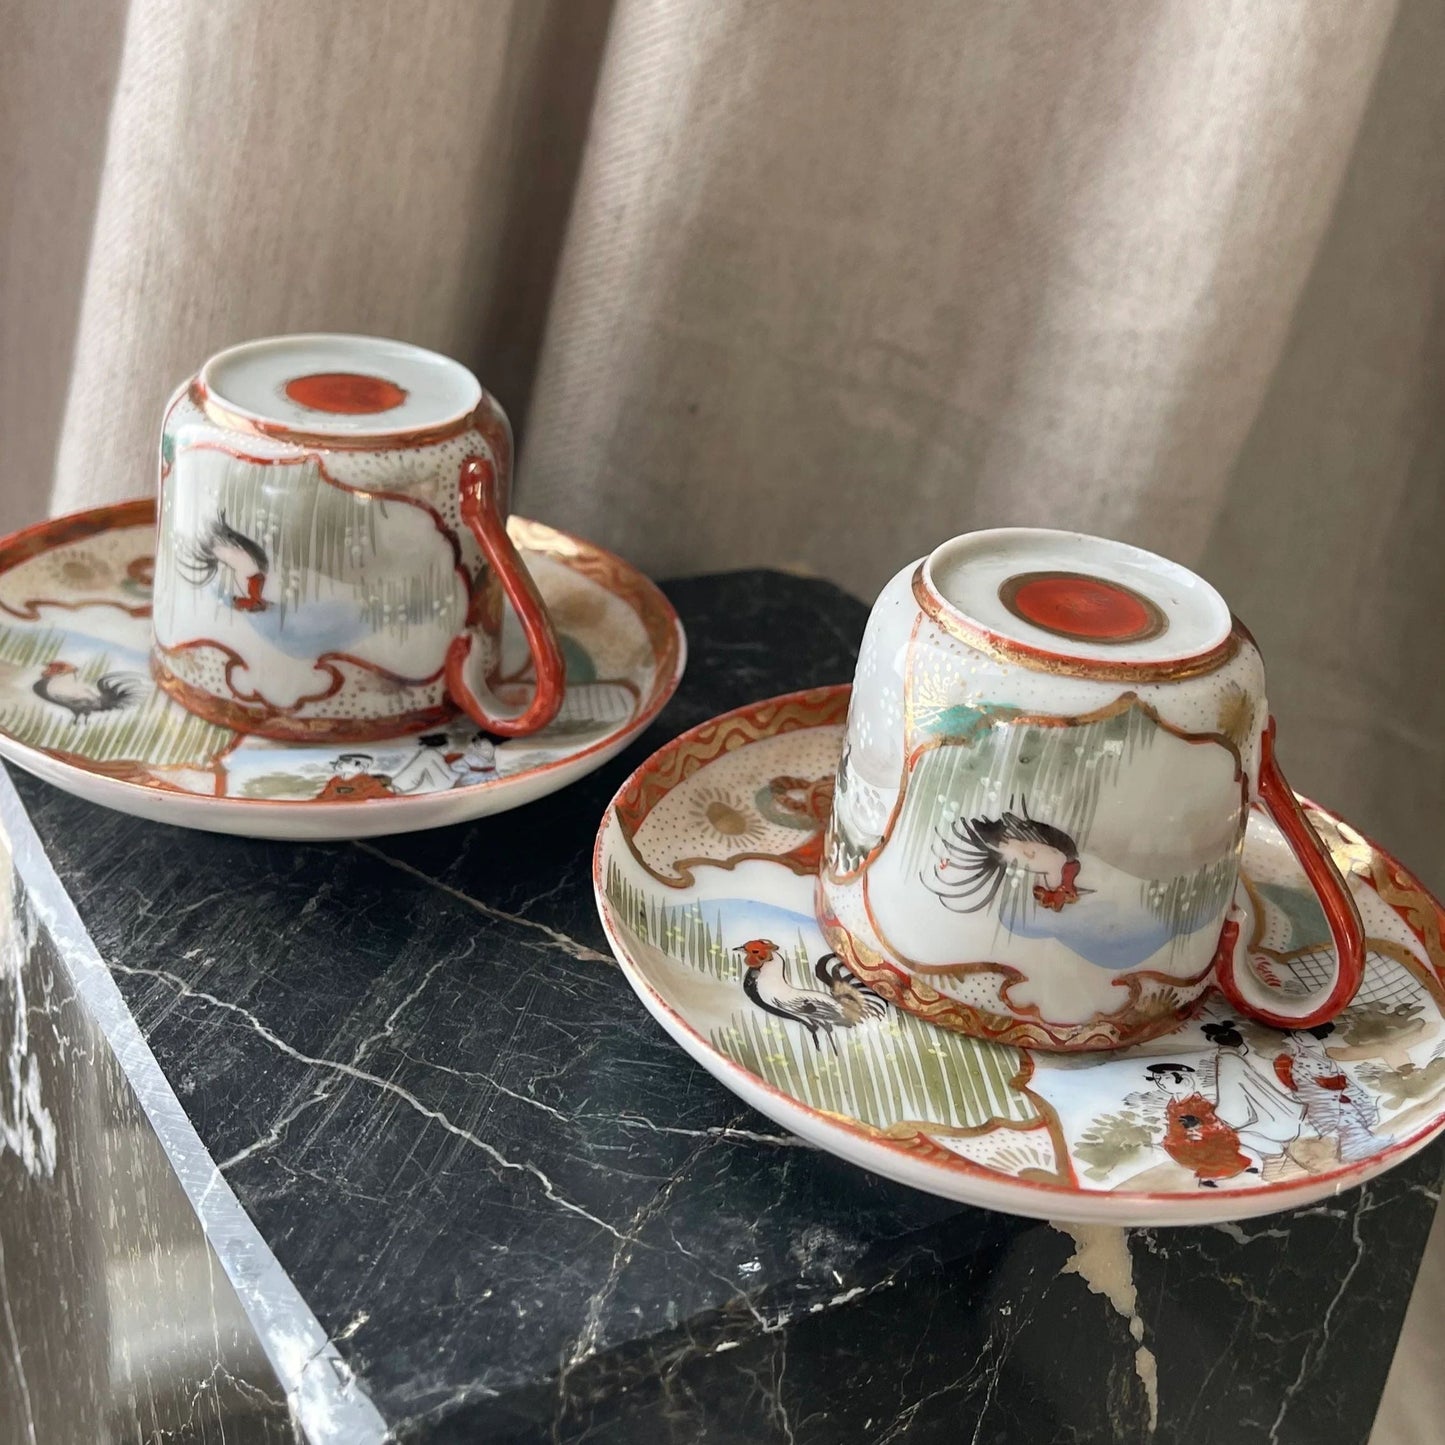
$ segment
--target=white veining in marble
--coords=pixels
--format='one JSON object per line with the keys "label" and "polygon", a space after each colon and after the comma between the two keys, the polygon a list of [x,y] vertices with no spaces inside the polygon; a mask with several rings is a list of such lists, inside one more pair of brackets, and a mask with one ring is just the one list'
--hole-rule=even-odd
{"label": "white veining in marble", "polygon": [[[8,777],[0,769],[0,823],[36,915],[54,938],[77,994],[115,1054],[287,1394],[293,1420],[312,1445],[382,1445],[388,1433],[383,1420],[234,1195],[171,1088],[48,859]],[[45,1158],[45,1131],[36,1127],[33,1158],[42,1164]],[[4,969],[12,968],[7,944]],[[48,1156],[54,1165],[53,1132]],[[31,1102],[26,1117],[34,1120]]]}
{"label": "white veining in marble", "polygon": [[1144,1388],[1148,1405],[1148,1432],[1152,1436],[1157,1428],[1159,1411],[1157,1365],[1153,1352],[1143,1344],[1144,1322],[1137,1309],[1137,1295],[1127,1235],[1123,1228],[1105,1225],[1056,1222],[1054,1227],[1074,1238],[1076,1251],[1060,1270],[1060,1274],[1077,1273],[1093,1292],[1103,1295],[1117,1312],[1125,1318],[1136,1345],[1134,1368]]}
{"label": "white veining in marble", "polygon": [[[9,1039],[0,1076],[0,1151],[15,1154],[31,1178],[48,1178],[53,1174],[56,1161],[56,1131],[53,1117],[43,1101],[38,1062],[29,1046],[28,1005],[25,982],[26,945],[20,929],[14,926],[11,891],[0,888],[0,1008],[9,1007]],[[4,838],[0,836],[0,867],[8,876],[11,860]]]}

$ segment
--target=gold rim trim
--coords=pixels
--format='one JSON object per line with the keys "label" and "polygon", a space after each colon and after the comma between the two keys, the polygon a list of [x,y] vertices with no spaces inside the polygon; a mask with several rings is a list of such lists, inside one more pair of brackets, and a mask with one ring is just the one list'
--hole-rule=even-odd
{"label": "gold rim trim", "polygon": [[[1214,960],[1199,975],[1178,978],[1145,969],[1115,980],[1129,994],[1119,1010],[1072,1024],[1050,1024],[1032,1007],[1033,1018],[997,1013],[961,1001],[900,970],[851,935],[829,911],[819,881],[815,894],[815,906],[821,931],[829,945],[861,977],[893,1005],[936,1026],[993,1043],[1048,1052],[1092,1052],[1132,1046],[1172,1032],[1197,1011],[1210,990],[1208,979]],[[930,971],[940,974],[987,973],[1000,978],[999,998],[1006,1004],[1007,990],[1024,976],[1006,965],[980,963],[943,966]],[[1162,984],[1158,991],[1144,998],[1145,982]]]}
{"label": "gold rim trim", "polygon": [[672,861],[676,879],[658,873],[638,849],[634,837],[654,807],[674,789],[717,758],[747,744],[799,730],[829,725],[841,725],[846,718],[849,690],[829,686],[773,700],[737,714],[723,715],[676,739],[629,779],[612,804],[623,839],[634,860],[657,882],[671,889],[687,888],[695,881],[692,869],[703,863],[727,869],[754,858],[781,863],[803,877],[815,872],[814,866],[762,851],[737,854],[728,859],[686,858]]}
{"label": "gold rim trim", "polygon": [[511,515],[507,519],[507,533],[518,548],[543,554],[596,583],[629,604],[642,625],[651,648],[657,679],[674,674],[681,660],[682,643],[676,615],[654,581],[611,551],[531,519]]}
{"label": "gold rim trim", "polygon": [[1243,641],[1250,640],[1247,632],[1235,618],[1229,636],[1214,648],[1191,657],[1155,662],[1113,662],[1079,658],[1038,649],[1008,639],[970,622],[944,602],[926,582],[922,562],[913,574],[912,587],[915,602],[934,624],[954,638],[1004,664],[1011,664],[1042,673],[1094,680],[1142,683],[1186,680],[1216,671],[1236,656]]}
{"label": "gold rim trim", "polygon": [[249,416],[220,402],[197,376],[188,388],[189,399],[208,420],[224,430],[267,440],[325,451],[380,451],[403,450],[438,444],[474,430],[485,431],[489,400],[484,392],[483,401],[470,412],[435,425],[395,431],[384,430],[373,434],[309,432],[286,424]]}

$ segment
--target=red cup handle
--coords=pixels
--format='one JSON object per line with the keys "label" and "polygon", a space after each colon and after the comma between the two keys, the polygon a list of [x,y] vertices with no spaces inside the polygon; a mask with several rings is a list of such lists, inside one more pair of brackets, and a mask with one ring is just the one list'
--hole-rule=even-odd
{"label": "red cup handle", "polygon": [[518,617],[534,665],[536,684],[531,701],[521,710],[510,710],[491,692],[479,666],[469,666],[476,641],[470,629],[461,633],[449,645],[445,667],[446,684],[453,701],[487,732],[508,737],[526,735],[545,727],[556,715],[564,698],[565,667],[553,625],[537,587],[509,537],[498,501],[497,472],[491,460],[474,454],[462,461],[460,477],[460,510],[462,519],[476,539],[489,566],[494,569]]}
{"label": "red cup handle", "polygon": [[1334,946],[1335,970],[1329,988],[1294,998],[1264,984],[1249,961],[1242,937],[1233,948],[1221,949],[1216,977],[1221,990],[1234,1007],[1269,1026],[1284,1029],[1309,1029],[1336,1017],[1353,999],[1363,977],[1366,950],[1362,920],[1348,885],[1288,784],[1274,756],[1275,723],[1271,717],[1262,736],[1259,795],[1301,865],[1323,908]]}

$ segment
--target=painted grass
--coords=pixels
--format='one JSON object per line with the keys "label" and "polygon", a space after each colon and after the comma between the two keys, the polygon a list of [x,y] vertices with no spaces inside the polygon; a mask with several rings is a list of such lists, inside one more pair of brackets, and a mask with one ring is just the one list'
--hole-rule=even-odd
{"label": "painted grass", "polygon": [[[614,859],[608,865],[605,892],[621,920],[643,941],[703,974],[737,984],[739,1005],[729,1023],[708,1031],[714,1048],[778,1089],[818,1109],[850,1116],[881,1129],[903,1120],[922,1120],[949,1127],[977,1127],[999,1120],[1028,1124],[1041,1117],[1031,1101],[1011,1085],[1020,1063],[1019,1051],[989,1044],[938,1029],[891,1008],[883,1019],[833,1033],[837,1054],[824,1037],[816,1048],[802,1026],[762,1014],[742,994],[740,964],[725,935],[719,910],[697,903],[667,905],[651,890],[625,880]],[[770,934],[783,948],[788,978],[798,987],[810,986],[814,961],[801,930],[784,946],[773,929]]]}
{"label": "painted grass", "polygon": [[997,1120],[1030,1124],[1041,1117],[1030,1099],[1010,1085],[1018,1065],[1018,1052],[935,1029],[909,1015],[891,1011],[883,1020],[833,1034],[839,1048],[836,1057],[825,1039],[816,1050],[804,1029],[753,1010],[739,1009],[730,1024],[709,1031],[712,1046],[778,1089],[818,1109],[853,1117],[880,1129],[904,1120],[921,1120],[952,1128],[978,1127]]}
{"label": "painted grass", "polygon": [[0,632],[0,660],[22,675],[12,680],[12,687],[25,690],[20,697],[0,702],[0,730],[37,749],[70,752],[97,762],[137,760],[155,765],[205,767],[230,738],[230,733],[182,710],[126,661],[117,664],[107,652],[94,655],[80,667],[80,675],[88,681],[115,670],[137,678],[141,696],[138,703],[115,712],[75,720],[69,712],[30,693],[28,689],[44,664],[55,659],[67,645],[66,634],[52,629],[34,630],[6,629]]}
{"label": "painted grass", "polygon": [[[609,862],[605,893],[620,916],[642,941],[714,978],[738,979],[740,964],[731,944],[725,939],[720,910],[714,905],[709,910],[696,901],[683,905],[664,904],[653,892],[623,879],[614,859]],[[799,931],[789,943],[775,937],[787,961],[789,977],[802,978],[813,965],[803,935]]]}

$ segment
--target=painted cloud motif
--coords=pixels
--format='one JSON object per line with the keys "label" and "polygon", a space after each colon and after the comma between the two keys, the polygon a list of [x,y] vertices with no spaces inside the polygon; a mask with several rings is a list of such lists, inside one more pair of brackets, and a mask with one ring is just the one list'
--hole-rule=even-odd
{"label": "painted cloud motif", "polygon": [[[315,486],[316,461],[248,460],[217,449],[184,450],[164,497],[169,514],[159,531],[158,568],[177,571],[190,582],[157,598],[156,635],[164,647],[175,648],[204,639],[253,662],[267,677],[266,701],[284,709],[325,688],[331,677],[312,660],[328,652],[342,653],[377,670],[414,681],[434,677],[443,666],[447,644],[465,620],[469,590],[457,566],[452,542],[427,508],[338,486]],[[250,668],[235,667],[230,680],[239,695],[254,692]]]}

